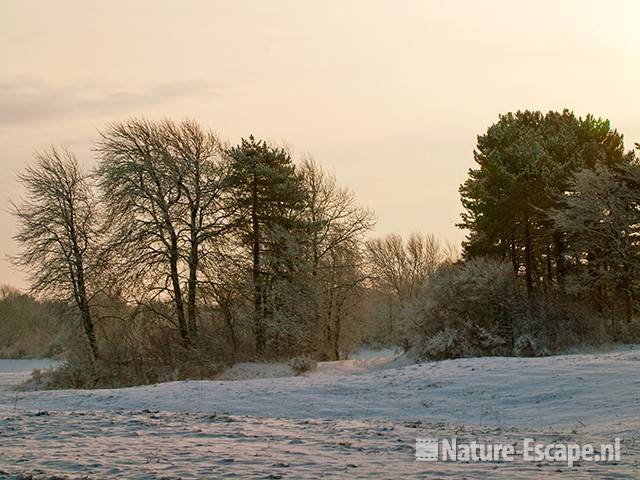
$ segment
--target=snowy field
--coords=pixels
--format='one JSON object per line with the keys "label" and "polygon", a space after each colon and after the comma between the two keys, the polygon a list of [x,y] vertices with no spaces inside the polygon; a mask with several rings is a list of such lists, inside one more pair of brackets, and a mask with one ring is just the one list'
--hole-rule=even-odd
{"label": "snowy field", "polygon": [[[19,478],[22,473],[38,478],[368,478],[640,478],[640,347],[630,347],[607,353],[571,355],[533,359],[513,358],[465,359],[413,365],[386,352],[339,362],[321,362],[317,371],[303,377],[269,378],[286,372],[282,365],[241,364],[226,374],[229,380],[177,382],[116,390],[27,392],[15,392],[10,387],[28,376],[29,369],[43,367],[30,361],[0,361],[0,478]],[[605,443],[617,436],[623,438],[622,460],[616,464],[580,463],[571,468],[558,463],[474,463],[414,462],[415,437],[455,438],[461,441],[479,440],[510,444],[531,436],[539,441]]]}

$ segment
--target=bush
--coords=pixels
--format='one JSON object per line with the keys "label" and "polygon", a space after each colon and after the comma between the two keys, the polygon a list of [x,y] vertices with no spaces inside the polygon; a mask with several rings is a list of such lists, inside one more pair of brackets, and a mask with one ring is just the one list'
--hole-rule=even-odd
{"label": "bush", "polygon": [[300,355],[302,356],[293,357],[289,362],[290,368],[294,371],[295,375],[301,375],[309,371],[315,370],[317,367],[317,362],[312,356],[308,355]]}
{"label": "bush", "polygon": [[219,335],[220,325],[211,323],[208,318],[201,321],[198,342],[188,349],[184,348],[175,329],[167,325],[163,318],[156,317],[152,312],[144,311],[134,315],[123,309],[122,313],[113,310],[110,317],[105,316],[96,323],[100,356],[93,363],[83,333],[76,330],[69,340],[62,364],[53,371],[47,372],[38,386],[42,388],[113,388],[189,379],[212,379],[231,361],[231,353]]}
{"label": "bush", "polygon": [[[582,299],[561,291],[538,292],[532,300],[527,299],[519,279],[514,275],[510,265],[489,259],[477,258],[464,263],[440,269],[432,278],[414,308],[416,335],[419,339],[412,352],[419,359],[441,360],[447,358],[494,355],[538,356],[564,351],[573,347],[598,345],[613,341],[606,317],[588,308]],[[630,323],[628,338],[636,338]]]}
{"label": "bush", "polygon": [[540,346],[538,342],[531,336],[527,334],[525,334],[518,337],[514,345],[514,354],[521,357],[532,357],[543,356],[548,353],[544,348]]}
{"label": "bush", "polygon": [[458,358],[464,356],[470,350],[457,330],[447,327],[430,336],[425,338],[421,346],[420,358],[427,358],[431,360],[441,360],[453,358]]}
{"label": "bush", "polygon": [[517,328],[526,309],[524,300],[509,266],[500,262],[484,259],[475,259],[462,264],[442,267],[431,279],[414,308],[415,326],[419,340],[413,352],[421,359],[438,359],[485,355],[510,355],[512,350],[514,332]]}

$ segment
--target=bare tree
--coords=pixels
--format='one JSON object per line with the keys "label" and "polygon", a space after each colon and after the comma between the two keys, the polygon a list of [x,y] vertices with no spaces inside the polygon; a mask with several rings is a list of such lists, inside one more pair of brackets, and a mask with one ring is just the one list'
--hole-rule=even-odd
{"label": "bare tree", "polygon": [[315,304],[316,322],[328,356],[335,360],[339,359],[342,327],[348,311],[348,306],[361,297],[361,285],[366,278],[361,262],[361,253],[364,235],[375,226],[375,216],[371,210],[357,205],[354,192],[339,186],[334,175],[327,172],[311,159],[306,159],[301,163],[300,172],[308,198],[305,213],[310,226],[309,244],[312,276],[319,288]]}
{"label": "bare tree", "polygon": [[412,234],[405,242],[400,235],[392,234],[380,239],[369,240],[366,245],[372,277],[379,288],[392,292],[401,300],[411,299],[418,293],[419,289],[440,264],[452,256],[451,251],[432,235],[424,235]]}
{"label": "bare tree", "polygon": [[19,204],[12,203],[14,215],[18,222],[18,232],[14,237],[21,246],[21,252],[13,259],[15,264],[29,271],[32,292],[43,294],[49,294],[64,300],[73,300],[79,311],[82,327],[90,348],[93,359],[98,357],[98,348],[90,305],[89,278],[91,274],[91,256],[96,246],[98,218],[92,192],[86,176],[80,169],[76,157],[69,151],[52,148],[37,155],[35,165],[27,168],[18,178],[26,190],[26,198]]}
{"label": "bare tree", "polygon": [[448,246],[443,246],[441,242],[432,235],[422,235],[414,234],[405,240],[399,235],[393,233],[383,238],[371,240],[366,243],[366,251],[368,267],[373,286],[382,302],[386,304],[387,336],[393,341],[402,342],[405,348],[410,347],[404,310],[414,301],[429,278],[443,262],[454,260],[457,255],[454,249]]}
{"label": "bare tree", "polygon": [[355,240],[360,240],[376,223],[375,215],[371,210],[359,206],[356,202],[355,195],[351,190],[338,186],[335,176],[327,172],[313,160],[308,158],[303,161],[299,171],[302,176],[305,189],[308,195],[307,214],[312,226],[311,246],[313,267],[313,273],[316,275],[324,257],[328,255],[334,250]]}
{"label": "bare tree", "polygon": [[148,303],[168,296],[173,305],[173,315],[157,312],[176,325],[185,346],[190,347],[198,334],[197,309],[200,263],[209,250],[204,247],[232,227],[233,210],[230,206],[227,186],[229,165],[223,147],[215,134],[204,130],[194,121],[175,123],[168,120],[161,122],[134,119],[127,122],[113,124],[101,133],[102,138],[96,149],[102,159],[98,171],[105,204],[108,208],[111,233],[110,250],[121,259],[124,270],[132,281],[142,282],[143,286],[139,291],[145,294]]}

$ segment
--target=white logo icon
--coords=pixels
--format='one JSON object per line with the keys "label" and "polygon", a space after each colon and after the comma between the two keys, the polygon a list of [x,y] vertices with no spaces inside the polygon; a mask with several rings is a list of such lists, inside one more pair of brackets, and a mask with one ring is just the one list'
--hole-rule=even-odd
{"label": "white logo icon", "polygon": [[418,437],[416,440],[416,461],[438,461],[438,440],[434,438],[423,439]]}

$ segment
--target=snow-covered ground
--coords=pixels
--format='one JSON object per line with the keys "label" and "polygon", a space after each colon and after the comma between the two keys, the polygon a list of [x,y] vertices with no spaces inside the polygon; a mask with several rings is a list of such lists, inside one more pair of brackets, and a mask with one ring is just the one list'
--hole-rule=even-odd
{"label": "snow-covered ground", "polygon": [[[640,347],[630,347],[607,353],[591,353],[532,359],[516,358],[475,358],[411,365],[403,358],[393,358],[388,351],[381,355],[363,355],[347,361],[320,363],[318,370],[302,377],[261,378],[230,381],[188,381],[116,390],[16,392],[0,389],[0,477],[26,471],[44,475],[143,478],[218,478],[228,476],[243,478],[541,478],[640,478]],[[617,464],[582,463],[572,468],[553,463],[431,463],[414,461],[415,437],[456,437],[461,441],[473,439],[503,443],[520,442],[525,436],[546,441],[608,442],[618,435],[623,439],[622,460]],[[259,371],[283,367],[244,365],[237,376],[262,376]],[[6,375],[17,381],[16,368],[6,374],[0,360],[0,385]]]}

